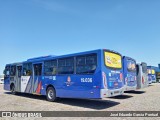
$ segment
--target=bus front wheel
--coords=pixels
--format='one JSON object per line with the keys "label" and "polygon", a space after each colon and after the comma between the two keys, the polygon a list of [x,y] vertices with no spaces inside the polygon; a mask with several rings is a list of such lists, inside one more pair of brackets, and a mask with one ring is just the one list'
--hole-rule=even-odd
{"label": "bus front wheel", "polygon": [[47,100],[51,102],[56,101],[56,93],[54,88],[52,87],[48,87],[46,97],[47,95]]}

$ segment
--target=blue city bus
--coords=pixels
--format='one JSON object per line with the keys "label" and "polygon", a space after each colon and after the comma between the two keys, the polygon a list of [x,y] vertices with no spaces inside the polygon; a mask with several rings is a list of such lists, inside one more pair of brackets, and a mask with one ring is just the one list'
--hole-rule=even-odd
{"label": "blue city bus", "polygon": [[124,75],[123,73],[124,79],[124,81],[125,91],[129,91],[136,90],[137,86],[136,71],[136,61],[132,58],[125,56],[123,56],[123,71]]}
{"label": "blue city bus", "polygon": [[96,50],[78,53],[66,55],[58,56],[49,56],[29,59],[26,61],[20,63],[6,64],[4,72],[5,76],[4,77],[4,89],[9,91],[13,94],[16,94],[17,92],[24,93],[36,94],[41,95],[45,95],[48,101],[54,101],[58,98],[73,98],[96,99],[101,99],[107,97],[111,97],[124,94],[123,74],[122,61],[122,57],[120,53],[113,51],[105,49]]}
{"label": "blue city bus", "polygon": [[155,70],[151,67],[153,66],[147,66],[148,78],[149,85],[150,84],[154,82],[156,82],[156,75]]}

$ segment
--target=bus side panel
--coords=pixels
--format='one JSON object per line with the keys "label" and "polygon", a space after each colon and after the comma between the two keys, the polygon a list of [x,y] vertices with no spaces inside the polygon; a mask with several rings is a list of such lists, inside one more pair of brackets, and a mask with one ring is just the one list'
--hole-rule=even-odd
{"label": "bus side panel", "polygon": [[42,82],[43,90],[41,90],[41,93],[44,95],[46,95],[46,88],[48,85],[52,85],[54,86],[56,91],[56,95],[57,97],[68,98],[100,98],[100,85],[101,87],[99,75],[101,75],[100,72],[95,75],[67,75],[50,76],[49,77],[45,76],[45,83]]}
{"label": "bus side panel", "polygon": [[28,93],[32,93],[32,76],[21,76],[21,92]]}
{"label": "bus side panel", "polygon": [[32,76],[22,76],[21,79],[21,92],[28,93],[37,94],[41,95],[45,95],[45,93],[43,87],[42,82],[44,82],[44,77],[40,76],[36,77],[34,77],[34,80]]}
{"label": "bus side panel", "polygon": [[44,95],[46,95],[46,90],[48,85],[53,85],[56,91],[56,95],[57,97],[66,98],[100,98],[101,81],[102,77],[101,70],[101,60],[100,55],[101,51],[98,52],[97,53],[97,59],[98,57],[97,67],[95,71],[95,73],[91,74],[68,74],[52,76],[44,76],[44,80],[45,82],[42,81],[43,90],[41,90],[41,93]]}
{"label": "bus side panel", "polygon": [[35,76],[33,80],[33,81],[32,85],[33,83],[32,88],[32,92],[33,94],[37,94],[41,95],[42,93],[41,94],[42,86],[42,82],[44,79],[44,77],[40,76]]}
{"label": "bus side panel", "polygon": [[9,78],[5,78],[4,81],[4,90],[10,91],[10,78],[8,77]]}

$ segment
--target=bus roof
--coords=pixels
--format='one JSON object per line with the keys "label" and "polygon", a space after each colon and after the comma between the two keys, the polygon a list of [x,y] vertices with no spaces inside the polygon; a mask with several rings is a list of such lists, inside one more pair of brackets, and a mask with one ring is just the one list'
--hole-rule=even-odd
{"label": "bus roof", "polygon": [[123,56],[123,58],[130,59],[136,62],[136,60],[132,58],[127,56]]}
{"label": "bus roof", "polygon": [[147,63],[143,62],[139,63],[136,64],[139,65],[146,64],[147,66]]}
{"label": "bus roof", "polygon": [[32,58],[26,60],[31,62],[32,61],[37,61],[44,60],[50,58],[55,57],[55,55],[49,55],[47,56],[43,56]]}
{"label": "bus roof", "polygon": [[55,56],[48,59],[47,60],[55,59],[69,57],[76,56],[85,54],[89,54],[96,53],[101,51],[105,51],[103,50],[108,51],[121,55],[121,54],[115,51],[107,49],[97,49],[95,50],[94,50],[82,52],[75,53],[63,55]]}
{"label": "bus roof", "polygon": [[[85,54],[89,54],[96,53],[101,51],[105,51],[103,50],[108,51],[121,55],[122,56],[121,54],[115,51],[107,49],[96,49],[98,50],[93,50],[89,51],[81,52],[70,54],[55,56],[57,55],[51,55],[38,57],[27,59],[27,61],[21,62],[20,61],[21,65],[23,63],[33,62],[37,62],[42,61],[55,59],[69,57],[81,55]],[[13,63],[11,64],[6,64],[9,65],[15,65],[19,63]]]}
{"label": "bus roof", "polygon": [[146,64],[147,66],[147,63],[145,62],[141,62],[141,64]]}
{"label": "bus roof", "polygon": [[148,69],[157,69],[158,71],[159,68],[155,66],[147,66]]}
{"label": "bus roof", "polygon": [[147,68],[152,68],[152,66],[147,66]]}
{"label": "bus roof", "polygon": [[6,64],[6,66],[15,65],[19,65],[24,63],[22,62],[18,62],[14,63]]}

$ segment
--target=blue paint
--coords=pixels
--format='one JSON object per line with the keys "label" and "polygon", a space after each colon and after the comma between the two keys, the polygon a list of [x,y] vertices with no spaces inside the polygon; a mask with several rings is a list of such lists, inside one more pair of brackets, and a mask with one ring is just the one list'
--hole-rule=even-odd
{"label": "blue paint", "polygon": [[[56,91],[56,97],[67,98],[102,98],[101,95],[101,90],[103,89],[116,90],[122,89],[124,85],[122,76],[123,72],[123,68],[118,69],[114,68],[110,68],[105,65],[104,51],[112,52],[121,56],[120,54],[114,51],[112,51],[104,49],[99,49],[97,50],[96,50],[67,55],[59,56],[40,57],[36,58],[30,59],[22,63],[23,64],[28,63],[32,63],[32,71],[33,69],[35,64],[42,64],[42,75],[38,76],[29,76],[33,78],[31,84],[32,84],[32,88],[31,93],[36,93],[36,92],[40,86],[41,87],[40,92],[40,93],[37,94],[46,95],[46,90],[49,85],[55,86],[54,87]],[[74,74],[58,74],[51,76],[53,75],[48,76],[44,75],[44,62],[50,60],[58,60],[62,58],[71,57],[75,57],[81,55],[90,55],[92,54],[96,54],[97,56],[97,66],[95,72],[92,74],[76,74],[76,71],[74,71]],[[6,80],[4,85],[6,90],[10,90],[8,88],[9,85],[10,87],[9,80],[10,79]],[[102,71],[106,76],[105,81],[103,80]],[[106,82],[106,87],[105,89],[104,82]],[[41,86],[40,85],[42,82]]]}
{"label": "blue paint", "polygon": [[[157,71],[153,68],[155,67],[149,66],[147,66],[148,76],[148,80],[151,85],[152,82],[156,82],[156,71],[153,75],[152,70]],[[150,72],[149,73],[149,71],[150,71]]]}
{"label": "blue paint", "polygon": [[[136,61],[132,58],[125,56],[123,56],[123,71],[124,75],[123,73],[124,79],[124,84],[129,87],[137,86],[136,71]],[[132,67],[133,66],[135,67]]]}

